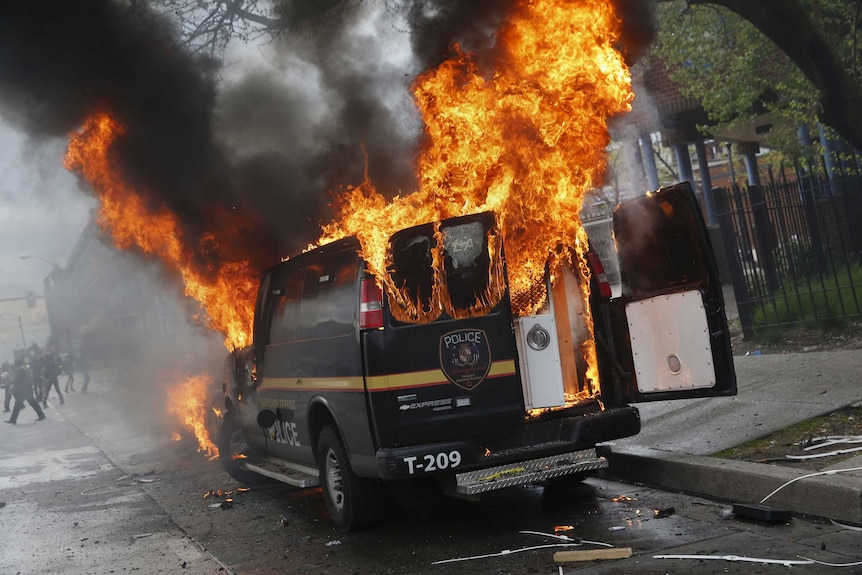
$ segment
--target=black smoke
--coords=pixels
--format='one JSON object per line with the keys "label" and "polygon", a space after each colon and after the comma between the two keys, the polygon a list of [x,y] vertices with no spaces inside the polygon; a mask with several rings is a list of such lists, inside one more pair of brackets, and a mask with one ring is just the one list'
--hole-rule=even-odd
{"label": "black smoke", "polygon": [[[191,56],[175,39],[171,24],[145,8],[134,9],[109,0],[57,2],[46,0],[10,0],[0,3],[0,108],[6,120],[36,136],[62,136],[81,126],[87,117],[99,110],[110,112],[127,130],[116,142],[110,154],[126,182],[133,185],[154,207],[171,210],[183,223],[190,253],[200,255],[193,239],[216,224],[215,219],[231,206],[231,178],[223,155],[213,139],[212,114],[216,99],[215,68],[210,61]],[[237,234],[231,241],[231,251],[259,254],[257,247],[268,245],[265,230],[258,238]],[[275,245],[270,254],[262,254],[261,260],[272,260],[278,252]],[[201,256],[210,259],[230,256],[212,253]],[[218,267],[218,261],[202,261],[206,267]]]}
{"label": "black smoke", "polygon": [[[121,174],[157,207],[165,207],[180,217],[189,239],[231,221],[237,222],[231,233],[217,240],[223,252],[209,254],[208,266],[215,267],[226,252],[255,257],[255,268],[264,267],[316,239],[320,222],[328,220],[330,193],[362,180],[366,166],[378,189],[390,193],[408,193],[416,188],[413,161],[423,131],[408,90],[418,74],[443,60],[457,41],[483,65],[495,57],[495,31],[516,2],[512,0],[415,0],[345,1],[291,28],[269,45],[276,68],[252,70],[228,83],[221,79],[232,71],[220,69],[216,61],[189,52],[178,38],[175,23],[149,9],[149,3],[110,0],[5,0],[0,3],[0,114],[35,137],[67,135],[96,110],[109,110],[128,130],[111,151]],[[633,57],[651,37],[652,24],[650,2],[616,0],[626,18],[623,49]],[[362,33],[370,20],[378,23],[373,33]]]}

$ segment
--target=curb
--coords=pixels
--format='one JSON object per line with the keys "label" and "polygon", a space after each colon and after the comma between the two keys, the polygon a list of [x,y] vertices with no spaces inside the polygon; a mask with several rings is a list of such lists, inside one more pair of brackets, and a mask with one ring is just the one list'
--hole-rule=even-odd
{"label": "curb", "polygon": [[[757,503],[787,482],[810,473],[780,466],[675,453],[639,447],[626,447],[612,446],[608,455],[609,467],[600,473],[602,477],[628,483],[638,483],[670,491],[675,491],[735,503]],[[764,504],[777,508],[786,509],[793,513],[828,518],[841,522],[862,524],[862,478],[857,474],[815,476],[794,482],[769,498]]]}

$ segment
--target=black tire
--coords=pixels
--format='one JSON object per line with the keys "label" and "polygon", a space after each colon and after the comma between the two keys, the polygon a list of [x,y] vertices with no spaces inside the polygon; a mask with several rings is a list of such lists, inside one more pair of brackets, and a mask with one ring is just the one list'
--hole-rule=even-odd
{"label": "black tire", "polygon": [[211,437],[219,438],[224,418],[225,406],[224,393],[220,393],[214,396],[210,404],[210,408],[207,412],[206,423],[206,427]]}
{"label": "black tire", "polygon": [[219,450],[219,459],[227,473],[240,483],[251,486],[260,485],[268,482],[268,478],[246,469],[239,464],[235,456],[246,451],[247,445],[243,431],[235,414],[232,410],[225,417],[219,431],[217,446]]}
{"label": "black tire", "polygon": [[320,482],[322,486],[324,499],[332,519],[338,529],[346,532],[370,527],[379,523],[383,515],[381,491],[379,482],[355,475],[351,469],[346,450],[338,432],[334,426],[327,426],[321,432],[317,450]]}

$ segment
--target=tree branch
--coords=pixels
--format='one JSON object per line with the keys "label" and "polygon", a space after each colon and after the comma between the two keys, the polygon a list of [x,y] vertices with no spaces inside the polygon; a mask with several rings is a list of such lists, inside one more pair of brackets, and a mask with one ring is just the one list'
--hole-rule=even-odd
{"label": "tree branch", "polygon": [[732,11],[751,23],[785,53],[820,92],[822,108],[820,112],[820,118],[856,147],[862,149],[862,119],[858,110],[862,100],[862,90],[850,72],[846,70],[830,43],[818,25],[812,19],[799,0],[687,0],[689,5],[717,5]]}

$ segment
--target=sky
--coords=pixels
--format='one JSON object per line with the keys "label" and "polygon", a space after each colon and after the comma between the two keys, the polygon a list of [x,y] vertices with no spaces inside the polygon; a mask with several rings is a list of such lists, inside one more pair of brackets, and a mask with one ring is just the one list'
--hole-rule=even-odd
{"label": "sky", "polygon": [[[63,267],[86,224],[89,210],[94,204],[92,198],[78,188],[76,180],[62,165],[66,142],[61,140],[33,140],[0,118],[0,235],[0,300],[23,298],[26,291],[44,294],[43,280],[53,267],[38,257]],[[35,256],[26,260],[20,258],[26,256]]]}
{"label": "sky", "polygon": [[152,50],[154,40],[170,47],[161,26],[152,29],[116,10],[112,1],[63,4],[74,24],[60,17],[47,22],[37,8],[54,4],[50,0],[9,2],[16,17],[0,21],[0,44],[8,47],[0,69],[10,89],[0,104],[0,290],[0,300],[23,298],[26,291],[44,294],[43,280],[55,264],[64,267],[95,203],[90,191],[63,168],[66,137],[30,137],[15,129],[16,123],[29,123],[34,133],[57,135],[72,128],[92,100],[105,95],[133,128],[120,163],[145,192],[174,210],[194,230],[212,203],[255,216],[257,241],[238,231],[223,243],[253,244],[254,255],[275,246],[265,257],[291,255],[319,237],[319,224],[330,219],[330,192],[361,182],[365,167],[379,189],[408,194],[416,185],[412,160],[422,128],[409,89],[412,78],[436,62],[455,38],[482,57],[494,52],[493,36],[488,33],[506,2],[446,0],[426,3],[351,2],[276,42],[234,46],[225,59],[229,66],[218,71],[215,97],[210,101],[209,81],[180,50]]}
{"label": "sky", "polygon": [[[234,43],[224,60],[228,65],[219,72],[219,125],[215,128],[234,163],[257,156],[275,159],[281,168],[272,172],[258,161],[253,172],[273,175],[275,186],[259,178],[246,187],[261,190],[267,204],[297,203],[283,198],[286,182],[294,182],[294,188],[318,187],[318,197],[304,200],[298,212],[321,212],[321,204],[329,200],[319,175],[303,173],[303,167],[314,163],[314,155],[327,154],[311,143],[322,133],[333,133],[332,140],[341,140],[327,116],[335,108],[351,108],[346,98],[329,102],[322,94],[339,92],[326,86],[341,82],[354,84],[351,93],[380,102],[381,113],[391,113],[393,107],[410,105],[403,72],[410,50],[401,27],[386,24],[385,31],[398,31],[395,47],[369,24],[381,11],[380,7],[363,22],[344,25],[351,34],[341,34],[341,42],[365,42],[366,59],[330,61],[328,72],[320,61],[327,55],[315,37],[303,37],[288,48],[271,45]],[[24,121],[19,115],[27,106],[0,105],[0,216],[0,347],[20,341],[19,326],[15,320],[3,321],[3,315],[23,318],[25,331],[42,333],[47,317],[19,310],[26,292],[44,295],[44,280],[54,265],[65,267],[92,210],[98,205],[90,189],[62,166],[68,140],[64,137],[35,136],[16,125]],[[359,87],[373,84],[356,79],[353,71],[368,68],[397,82],[397,88],[379,93],[379,81],[370,97]],[[362,157],[359,141],[343,146],[354,159]],[[307,218],[302,224],[307,235],[319,229]],[[325,163],[339,165],[339,157],[330,155]],[[383,140],[390,142],[401,140],[389,132]],[[411,124],[405,130],[414,135],[417,126]],[[317,235],[300,238],[302,246]],[[374,121],[370,112],[364,118]],[[338,76],[350,74],[344,81]],[[294,137],[284,138],[289,131]]]}
{"label": "sky", "polygon": [[[333,181],[333,173],[350,172],[348,183],[362,181],[363,147],[379,161],[371,168],[378,180],[391,184],[394,191],[403,190],[402,182],[412,177],[412,168],[397,160],[414,145],[419,126],[407,86],[413,73],[410,41],[403,15],[385,10],[385,3],[371,3],[331,15],[334,21],[276,43],[265,39],[252,43],[233,42],[224,59],[226,66],[217,72],[215,105],[188,94],[201,86],[177,73],[167,78],[161,72],[166,61],[147,61],[147,49],[131,64],[98,59],[100,74],[125,69],[156,70],[155,75],[142,83],[156,88],[138,99],[157,102],[135,111],[149,125],[160,125],[164,102],[171,101],[205,112],[214,105],[214,135],[242,195],[256,207],[269,206],[262,211],[268,228],[293,230],[292,237],[277,238],[288,256],[319,237],[319,222],[328,220],[329,191],[344,182]],[[52,71],[11,79],[28,85],[21,98],[13,95],[0,104],[0,251],[0,300],[23,297],[25,291],[44,292],[43,280],[55,264],[65,266],[92,208],[98,206],[90,190],[62,166],[67,138],[56,137],[66,101],[70,110],[79,97],[77,91],[98,88],[133,94],[140,85],[124,86],[127,76],[103,85],[92,75],[77,83],[68,79],[65,68],[77,66],[75,74],[84,74],[76,60],[95,56],[88,48],[66,45],[66,54],[56,54],[63,64]],[[51,129],[23,132],[15,124],[33,124],[41,115]],[[163,142],[175,134],[157,132],[147,142]],[[23,68],[37,71],[45,61],[33,60]],[[198,73],[180,61],[177,69],[192,75]],[[187,128],[189,147],[202,142],[193,139],[193,128]],[[40,82],[53,85],[35,99]],[[146,169],[154,173],[162,162],[151,160]],[[166,187],[162,200],[180,196]],[[169,111],[177,117],[189,117],[188,110]],[[173,183],[168,176],[155,181]],[[190,199],[184,207],[200,200]]]}

